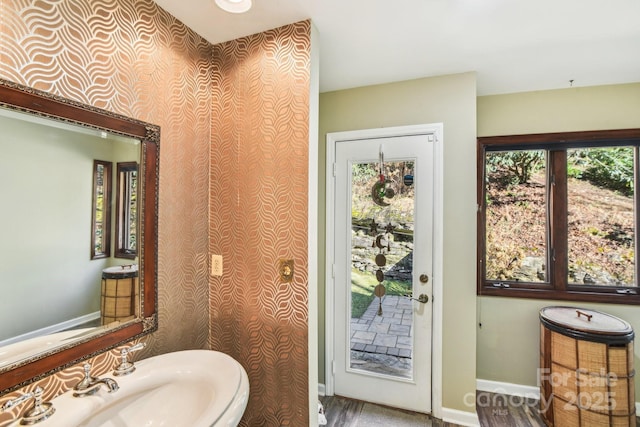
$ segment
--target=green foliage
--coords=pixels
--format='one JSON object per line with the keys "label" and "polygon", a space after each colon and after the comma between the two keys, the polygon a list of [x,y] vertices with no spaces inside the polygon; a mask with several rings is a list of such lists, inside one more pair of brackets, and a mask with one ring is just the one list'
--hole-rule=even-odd
{"label": "green foliage", "polygon": [[530,179],[532,175],[544,166],[545,155],[544,151],[539,150],[533,151],[526,151],[491,152],[487,154],[487,174],[490,176],[499,177],[504,185],[526,184]]}
{"label": "green foliage", "polygon": [[[602,147],[584,149],[568,150],[567,173],[569,177],[588,181],[597,186],[618,192],[626,196],[634,195],[634,149],[630,147]],[[545,152],[541,150],[529,151],[519,151],[497,152],[487,153],[486,161],[488,178],[504,187],[528,183],[532,176],[544,167]]]}
{"label": "green foliage", "polygon": [[389,181],[388,186],[395,191],[395,196],[387,201],[393,206],[382,207],[374,203],[371,195],[372,187],[378,180],[378,163],[356,163],[352,165],[352,200],[351,207],[352,217],[360,220],[367,219],[384,217],[384,221],[405,222],[413,222],[414,196],[414,187],[403,185],[403,175],[414,172],[414,162],[408,161],[386,162],[384,167],[385,171],[385,176]]}
{"label": "green foliage", "polygon": [[374,177],[378,177],[377,165],[373,163],[358,163],[352,165],[352,173],[354,184],[360,184],[365,183],[369,181]]}
{"label": "green foliage", "polygon": [[584,231],[588,234],[593,236],[600,237],[603,235],[602,231],[597,228],[592,226],[588,226]]}
{"label": "green foliage", "polygon": [[567,176],[571,178],[580,179],[582,179],[582,169],[581,169],[577,167],[573,164],[572,163],[568,163],[567,168]]}
{"label": "green foliage", "polygon": [[619,192],[626,196],[632,196],[634,191],[634,150],[630,147],[608,147],[606,148],[598,148],[575,150],[569,153],[569,168],[581,171],[579,178],[587,180],[597,186]]}
{"label": "green foliage", "polygon": [[[375,287],[378,283],[374,274],[359,271],[352,268],[351,277],[351,298],[352,302],[351,314],[352,318],[358,318],[362,316],[375,297],[373,293]],[[411,292],[411,282],[392,280],[386,280],[382,283],[386,286],[386,295],[404,295]]]}

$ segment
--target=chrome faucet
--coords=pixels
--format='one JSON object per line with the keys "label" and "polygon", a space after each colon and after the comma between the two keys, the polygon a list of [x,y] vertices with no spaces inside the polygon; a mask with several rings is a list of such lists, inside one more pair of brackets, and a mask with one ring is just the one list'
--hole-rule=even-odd
{"label": "chrome faucet", "polygon": [[119,387],[116,381],[110,378],[100,378],[91,376],[90,373],[91,365],[87,362],[84,366],[84,377],[74,388],[73,397],[82,397],[96,394],[102,384],[104,385],[110,393],[117,391]]}
{"label": "chrome faucet", "polygon": [[12,400],[7,401],[1,408],[1,411],[8,411],[20,404],[31,398],[34,398],[34,407],[25,412],[21,420],[20,424],[25,425],[29,425],[38,423],[48,418],[55,413],[55,409],[50,402],[43,402],[42,398],[44,391],[41,387],[37,386],[33,392],[24,394]]}
{"label": "chrome faucet", "polygon": [[114,376],[122,376],[127,375],[131,373],[136,369],[133,363],[128,361],[128,357],[129,353],[140,350],[144,348],[146,344],[144,342],[140,342],[135,345],[121,350],[121,361],[119,365],[115,369],[113,373]]}

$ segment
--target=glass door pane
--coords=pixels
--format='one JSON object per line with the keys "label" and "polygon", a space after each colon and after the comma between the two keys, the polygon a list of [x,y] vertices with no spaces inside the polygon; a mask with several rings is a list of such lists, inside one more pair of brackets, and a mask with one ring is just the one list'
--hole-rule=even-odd
{"label": "glass door pane", "polygon": [[354,163],[351,167],[352,198],[351,203],[351,280],[350,365],[351,369],[404,378],[413,378],[413,303],[407,296],[412,294],[415,197],[413,183],[414,161],[396,161],[384,163],[382,174],[378,163]]}

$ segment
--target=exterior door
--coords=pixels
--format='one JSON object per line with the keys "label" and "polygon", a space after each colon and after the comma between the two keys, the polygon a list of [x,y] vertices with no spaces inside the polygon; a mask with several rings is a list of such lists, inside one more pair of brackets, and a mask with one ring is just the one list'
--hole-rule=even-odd
{"label": "exterior door", "polygon": [[335,146],[333,222],[334,226],[333,252],[334,288],[334,355],[333,366],[334,394],[424,413],[431,413],[432,325],[432,267],[434,164],[434,134],[428,134],[336,141]]}

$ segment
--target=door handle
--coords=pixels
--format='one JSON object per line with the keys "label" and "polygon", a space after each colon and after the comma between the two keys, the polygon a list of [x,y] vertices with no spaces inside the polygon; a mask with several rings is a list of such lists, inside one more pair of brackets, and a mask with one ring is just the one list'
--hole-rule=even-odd
{"label": "door handle", "polygon": [[429,299],[428,295],[424,294],[421,294],[417,297],[419,298],[413,298],[412,294],[408,294],[404,296],[410,299],[417,301],[424,304],[425,302],[426,304],[429,300]]}

